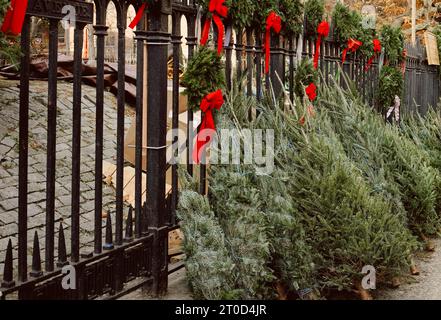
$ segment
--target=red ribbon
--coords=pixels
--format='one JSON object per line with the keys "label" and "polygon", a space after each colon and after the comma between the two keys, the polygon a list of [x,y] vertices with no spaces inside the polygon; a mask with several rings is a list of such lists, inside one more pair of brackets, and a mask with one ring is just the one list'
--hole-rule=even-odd
{"label": "red ribbon", "polygon": [[315,84],[313,83],[312,83],[305,89],[305,93],[306,93],[308,97],[311,102],[315,100],[317,96],[317,91],[316,93],[317,88]]}
{"label": "red ribbon", "polygon": [[214,92],[209,94],[203,99],[201,103],[200,108],[204,115],[197,137],[196,143],[196,147],[194,151],[193,158],[197,165],[200,163],[201,150],[206,144],[210,142],[212,135],[216,128],[212,111],[215,109],[219,110],[222,106],[224,104],[224,100],[222,90],[218,90]]}
{"label": "red ribbon", "polygon": [[28,5],[28,0],[11,0],[11,3],[5,15],[1,30],[4,33],[9,33],[16,36],[20,35],[21,33]]}
{"label": "red ribbon", "polygon": [[225,30],[221,17],[226,18],[228,15],[228,9],[225,5],[225,0],[210,0],[209,7],[209,12],[212,13],[212,18],[207,18],[205,22],[201,38],[201,45],[205,46],[208,40],[209,33],[211,25],[211,21],[213,20],[217,27],[219,32],[218,41],[218,54],[221,54],[223,50],[223,42]]}
{"label": "red ribbon", "polygon": [[141,19],[143,15],[146,8],[147,8],[147,4],[145,1],[138,10],[136,15],[134,19],[132,21],[129,26],[129,28],[133,29],[137,26]]}
{"label": "red ribbon", "polygon": [[347,48],[344,49],[342,55],[342,62],[343,64],[346,60],[346,56],[349,51],[353,53],[357,51],[358,49],[362,44],[362,42],[352,38],[350,39],[349,39],[347,44]]}
{"label": "red ribbon", "polygon": [[317,30],[318,36],[317,38],[315,51],[314,58],[314,68],[317,69],[318,67],[319,58],[320,52],[321,41],[323,37],[327,37],[329,35],[330,27],[327,21],[322,21],[318,26]]}
{"label": "red ribbon", "polygon": [[374,53],[370,58],[367,63],[366,68],[365,66],[365,71],[368,71],[376,57],[378,53],[380,53],[382,48],[380,40],[376,39],[373,40],[374,49]]}
{"label": "red ribbon", "polygon": [[270,43],[271,29],[278,34],[281,30],[281,17],[278,15],[273,11],[272,11],[267,18],[266,25],[265,46],[265,74],[269,74],[270,62]]}

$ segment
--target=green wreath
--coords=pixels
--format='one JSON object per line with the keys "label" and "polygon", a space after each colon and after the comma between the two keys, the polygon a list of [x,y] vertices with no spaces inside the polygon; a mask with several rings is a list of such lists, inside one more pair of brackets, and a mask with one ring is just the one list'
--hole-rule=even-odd
{"label": "green wreath", "polygon": [[283,22],[282,30],[282,34],[289,36],[296,36],[302,33],[303,29],[303,12],[304,8],[302,3],[298,0],[279,0],[279,6],[278,10]]}
{"label": "green wreath", "polygon": [[308,0],[305,4],[305,33],[308,38],[316,39],[317,35],[317,28],[319,24],[323,19],[325,7],[324,9],[324,4],[325,6],[324,0]]}
{"label": "green wreath", "polygon": [[225,81],[224,66],[222,62],[221,57],[217,52],[205,46],[200,46],[189,61],[187,69],[184,74],[182,81],[182,85],[186,88],[185,93],[188,97],[188,105],[190,110],[196,110],[198,109],[203,98],[208,94],[225,87]]}
{"label": "green wreath", "polygon": [[294,83],[294,92],[298,97],[303,98],[305,94],[305,88],[312,83],[317,84],[319,77],[318,71],[313,66],[312,60],[308,59],[303,59],[298,66],[295,74]]}
{"label": "green wreath", "polygon": [[227,5],[229,9],[229,18],[232,22],[234,27],[240,30],[251,27],[253,22],[253,17],[254,13],[257,9],[257,5],[258,3],[254,0],[227,0]]}
{"label": "green wreath", "polygon": [[352,38],[360,40],[356,38],[361,34],[361,24],[362,20],[361,16],[358,12],[350,10],[349,7],[338,1],[334,8],[332,15],[332,20],[334,28],[334,34],[335,40],[343,46],[346,46],[348,40]]}
{"label": "green wreath", "polygon": [[393,105],[395,96],[396,95],[400,97],[402,96],[404,85],[404,81],[402,72],[397,67],[389,66],[383,66],[380,74],[377,95],[377,101],[380,109],[383,113],[387,111],[389,107]]}
{"label": "green wreath", "polygon": [[388,64],[396,64],[402,62],[404,58],[403,56],[404,46],[404,37],[402,33],[400,28],[396,28],[385,24],[381,30],[380,40],[384,49],[387,58]]}

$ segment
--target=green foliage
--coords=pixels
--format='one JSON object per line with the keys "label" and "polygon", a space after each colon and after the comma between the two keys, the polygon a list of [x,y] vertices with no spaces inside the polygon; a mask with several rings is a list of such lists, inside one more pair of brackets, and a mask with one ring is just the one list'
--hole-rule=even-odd
{"label": "green foliage", "polygon": [[322,99],[320,99],[320,107],[323,113],[328,109],[334,129],[338,134],[348,156],[354,161],[376,193],[380,195],[393,205],[395,214],[406,218],[406,224],[417,235],[424,234],[434,234],[440,226],[439,217],[434,209],[436,205],[437,173],[427,161],[426,153],[409,139],[404,136],[397,127],[386,124],[381,116],[371,111],[357,96],[351,95],[340,90],[340,95],[328,90],[322,90]]}
{"label": "green foliage", "polygon": [[[228,8],[228,19],[232,21],[234,26],[240,29],[246,28],[251,26],[253,19],[254,14],[256,10],[256,1],[250,0],[226,0],[225,4]],[[211,0],[196,0],[196,3],[202,6],[207,13],[208,7]]]}
{"label": "green foliage", "polygon": [[319,24],[323,19],[324,13],[324,0],[307,0],[305,4],[305,9],[306,27],[307,35],[315,39],[317,35],[317,28]]}
{"label": "green foliage", "polygon": [[[6,36],[0,32],[0,58],[4,59],[8,62],[13,64],[17,63],[19,59],[21,54],[21,50],[19,44],[19,38]],[[10,0],[0,0],[0,25],[3,21],[4,15],[8,8],[10,4]]]}
{"label": "green foliage", "polygon": [[[274,11],[281,16],[283,23],[282,32],[286,35],[297,35],[301,33],[303,29],[303,5],[300,0],[282,0],[278,1],[274,0],[263,0],[258,2],[251,0],[227,0],[226,4],[229,9],[229,18],[238,29],[249,27],[254,23],[262,27],[262,31],[264,31],[267,17],[270,12]],[[208,10],[209,0],[197,0],[197,3],[202,6],[205,10]]]}
{"label": "green foliage", "polygon": [[324,130],[321,121],[321,133],[307,133],[307,138],[301,144],[300,153],[292,159],[297,169],[293,176],[295,195],[295,199],[304,218],[303,226],[311,238],[310,244],[318,254],[316,262],[318,283],[322,287],[343,289],[351,287],[354,281],[360,278],[360,270],[366,265],[375,265],[378,273],[384,276],[393,276],[408,268],[410,254],[415,247],[412,237],[400,219],[391,211],[391,207],[379,196],[372,195],[372,189],[365,181],[359,171],[345,155],[339,142],[330,130]]}
{"label": "green foliage", "polygon": [[314,67],[312,61],[309,59],[303,59],[298,66],[295,74],[294,81],[294,92],[298,97],[303,98],[305,94],[305,87],[306,87],[313,82],[317,84],[317,82],[319,77],[318,72]]}
{"label": "green foliage", "polygon": [[378,104],[382,111],[385,112],[393,105],[395,96],[401,97],[403,92],[404,85],[404,81],[402,73],[398,68],[390,66],[383,66],[380,74],[378,88],[376,94]]}
{"label": "green foliage", "polygon": [[335,6],[332,14],[334,26],[334,34],[337,40],[343,47],[347,47],[347,42],[350,38],[358,40],[362,42],[362,46],[357,50],[365,57],[371,57],[373,54],[373,42],[372,42],[376,35],[375,30],[367,29],[363,28],[362,23],[362,18],[359,12],[352,10],[347,6],[339,2]]}
{"label": "green foliage", "polygon": [[296,36],[302,33],[303,29],[303,3],[299,0],[279,0],[279,11],[283,22],[282,29],[282,33],[286,35],[292,35]]}
{"label": "green foliage", "polygon": [[203,98],[208,94],[225,87],[225,81],[224,66],[217,52],[205,46],[201,46],[194,54],[190,60],[187,69],[184,74],[182,81],[182,85],[186,88],[185,93],[188,97],[189,103],[189,107],[194,110],[198,108]]}
{"label": "green foliage", "polygon": [[431,108],[424,117],[418,114],[414,115],[411,115],[402,121],[401,126],[402,130],[406,136],[412,140],[420,149],[425,151],[427,161],[432,167],[438,171],[438,178],[436,182],[437,192],[437,212],[441,214],[441,116],[440,112]]}
{"label": "green foliage", "polygon": [[266,21],[268,16],[271,11],[275,11],[276,13],[281,14],[278,8],[277,4],[277,0],[260,0],[262,1],[258,1],[258,5],[254,13],[254,17],[253,21],[256,25],[261,27],[261,31],[264,32],[266,27]]}
{"label": "green foliage", "polygon": [[332,19],[334,26],[334,34],[336,39],[341,45],[346,46],[347,41],[351,38],[357,39],[361,32],[361,24],[362,20],[361,16],[358,12],[350,10],[348,6],[345,5],[339,1],[335,6],[332,15]]}
{"label": "green foliage", "polygon": [[256,9],[256,1],[252,0],[230,0],[226,3],[229,9],[229,17],[233,22],[234,26],[239,29],[243,29],[251,26],[253,18],[254,13]]}
{"label": "green foliage", "polygon": [[389,25],[384,25],[381,30],[380,35],[380,40],[384,49],[387,58],[387,62],[392,65],[399,63],[403,61],[404,39],[404,35],[399,27],[393,27]]}
{"label": "green foliage", "polygon": [[250,174],[249,168],[243,167],[234,168],[218,166],[211,171],[210,178],[210,197],[213,207],[228,240],[229,251],[235,265],[236,281],[237,288],[241,288],[241,298],[245,299],[266,298],[271,298],[274,293],[270,288],[273,277],[269,264],[270,260],[270,242],[267,236],[267,227],[264,206],[262,202],[260,192]]}
{"label": "green foliage", "polygon": [[272,265],[275,275],[290,291],[294,291],[307,288],[311,288],[315,286],[316,267],[314,263],[314,252],[307,240],[307,235],[302,224],[301,216],[290,196],[287,182],[290,178],[289,173],[280,168],[276,168],[271,176],[259,176],[259,188],[261,191],[262,200],[266,203],[265,215],[267,219],[267,235],[271,239]]}
{"label": "green foliage", "polygon": [[207,199],[196,192],[187,190],[181,193],[180,197],[179,206],[177,213],[179,218],[183,221],[181,228],[185,235],[184,244],[184,248],[187,258],[186,268],[187,272],[187,278],[194,294],[197,299],[203,299],[216,300],[237,298],[237,292],[233,289],[234,285],[234,280],[231,273],[234,267],[227,250],[223,231],[219,225],[218,225]]}
{"label": "green foliage", "polygon": [[362,45],[359,49],[359,51],[364,57],[369,58],[374,54],[374,49],[373,42],[374,38],[375,40],[376,34],[375,30],[361,28],[356,40],[360,40],[363,44]]}
{"label": "green foliage", "polygon": [[[322,98],[318,102],[316,116],[309,119],[305,126],[299,126],[299,116],[308,105],[299,104],[288,113],[274,106],[269,98],[257,106],[260,112],[257,120],[249,121],[249,109],[258,102],[233,91],[228,97],[218,124],[218,128],[257,129],[273,128],[275,132],[275,168],[271,174],[259,175],[257,169],[250,165],[211,165],[209,191],[210,208],[206,207],[204,212],[212,211],[208,215],[222,231],[223,242],[228,257],[222,255],[224,261],[232,261],[233,266],[228,275],[220,267],[218,279],[225,278],[227,294],[236,298],[273,298],[276,281],[293,292],[304,288],[321,289],[331,288],[350,289],[361,277],[361,268],[366,265],[374,265],[378,273],[377,279],[387,279],[408,269],[411,255],[418,245],[410,230],[429,234],[439,227],[439,220],[434,209],[434,196],[436,173],[426,162],[426,154],[411,140],[402,135],[399,128],[386,125],[381,117],[366,107],[357,95],[324,85]],[[205,270],[212,278],[216,273],[220,255],[209,264],[194,258],[195,252],[187,249],[192,270]],[[205,216],[199,208],[193,207],[187,213],[196,216]],[[200,231],[189,228],[183,232],[191,238]],[[195,283],[201,290],[205,290],[204,284]],[[191,228],[202,228],[196,224]]]}
{"label": "green foliage", "polygon": [[439,25],[437,25],[432,31],[435,35],[437,39],[438,50],[440,59],[441,62],[441,26]]}
{"label": "green foliage", "polygon": [[426,115],[423,116],[419,114],[409,115],[403,122],[401,126],[404,133],[418,145],[425,149],[428,154],[428,159],[433,167],[441,170],[441,111],[430,108]]}

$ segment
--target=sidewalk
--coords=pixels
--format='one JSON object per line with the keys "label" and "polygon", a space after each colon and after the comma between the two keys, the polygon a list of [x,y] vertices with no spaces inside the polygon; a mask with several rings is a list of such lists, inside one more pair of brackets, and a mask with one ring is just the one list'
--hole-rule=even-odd
{"label": "sidewalk", "polygon": [[397,289],[386,290],[378,292],[375,298],[378,300],[441,300],[441,240],[435,240],[436,250],[434,253],[422,253],[422,256],[416,260],[417,266],[420,272],[420,276],[412,276],[406,281],[404,280],[401,286]]}

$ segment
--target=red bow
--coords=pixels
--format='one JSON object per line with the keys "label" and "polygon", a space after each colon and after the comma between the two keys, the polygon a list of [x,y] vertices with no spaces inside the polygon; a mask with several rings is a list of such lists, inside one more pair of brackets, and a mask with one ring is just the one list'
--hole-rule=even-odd
{"label": "red bow", "polygon": [[368,71],[374,60],[379,52],[381,52],[382,48],[380,40],[376,39],[373,40],[374,49],[374,53],[370,58],[367,63],[365,70],[366,71]]}
{"label": "red bow", "polygon": [[327,21],[322,21],[318,26],[317,31],[318,35],[317,39],[316,44],[314,59],[314,68],[316,69],[318,68],[318,64],[320,52],[320,49],[322,37],[327,37],[329,34],[330,29],[329,25]]}
{"label": "red bow", "polygon": [[226,18],[228,15],[228,9],[225,5],[225,0],[210,0],[209,6],[209,10],[212,14],[212,18],[207,18],[205,22],[201,39],[201,45],[205,46],[208,40],[209,33],[211,25],[211,20],[213,19],[219,31],[218,40],[218,55],[223,51],[223,40],[225,32],[224,26],[221,17]]}
{"label": "red bow", "polygon": [[273,11],[272,11],[267,18],[266,25],[265,46],[265,73],[268,74],[270,66],[269,67],[270,61],[270,41],[271,29],[273,29],[277,34],[280,33],[281,29],[281,17],[278,15]]}
{"label": "red bow", "polygon": [[28,0],[11,0],[11,3],[5,15],[1,30],[4,33],[9,33],[16,36],[20,35],[21,33],[28,5]]}
{"label": "red bow", "polygon": [[212,111],[215,109],[219,110],[224,103],[223,95],[222,90],[218,90],[214,92],[209,94],[203,99],[201,103],[200,108],[204,115],[197,137],[196,146],[193,156],[194,161],[198,164],[200,163],[201,150],[206,144],[210,142],[212,136],[216,129],[216,128]]}
{"label": "red bow", "polygon": [[346,60],[346,56],[348,52],[349,51],[353,53],[357,51],[358,49],[362,44],[362,42],[352,38],[348,40],[347,46],[348,47],[343,50],[342,58],[342,62],[343,64]]}
{"label": "red bow", "polygon": [[315,100],[317,96],[316,90],[317,90],[316,84],[312,83],[305,89],[305,91],[308,97],[311,102]]}
{"label": "red bow", "polygon": [[129,26],[129,28],[133,29],[137,26],[143,15],[146,8],[147,8],[147,4],[145,1],[138,10],[136,15],[134,19],[132,21]]}

